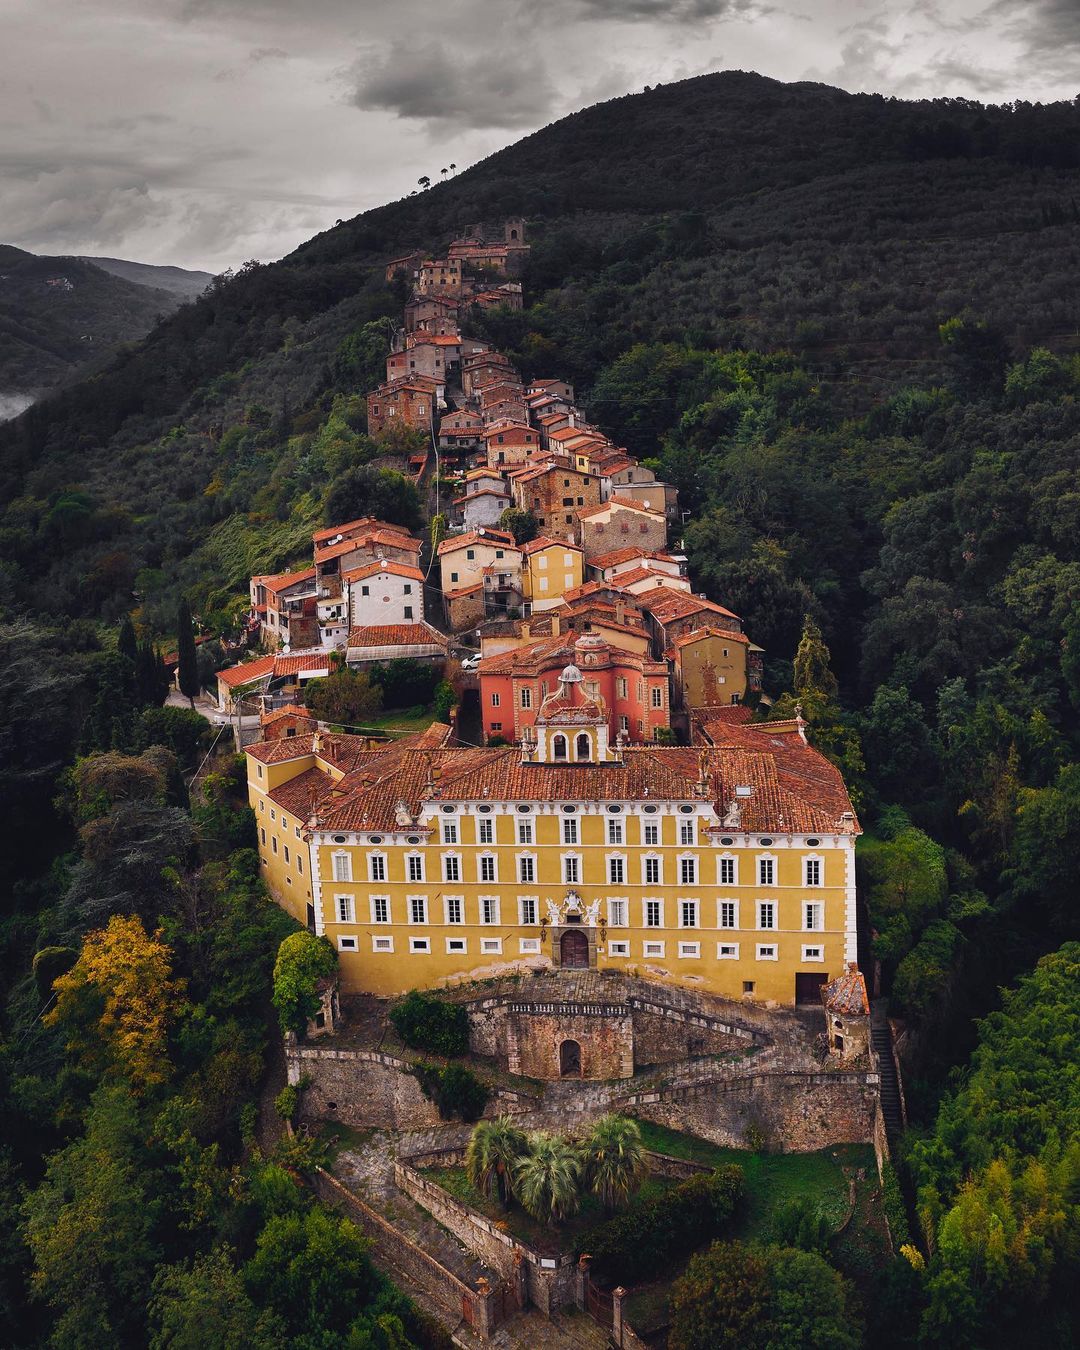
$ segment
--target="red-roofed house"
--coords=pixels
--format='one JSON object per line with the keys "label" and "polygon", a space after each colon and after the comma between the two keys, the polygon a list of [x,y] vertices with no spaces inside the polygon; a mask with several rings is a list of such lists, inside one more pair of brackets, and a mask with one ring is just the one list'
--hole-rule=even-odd
{"label": "red-roofed house", "polygon": [[552,538],[578,542],[578,512],[600,505],[600,490],[598,481],[593,475],[582,472],[566,461],[551,459],[528,467],[514,476],[512,483],[516,506],[529,511],[541,521],[541,533]]}
{"label": "red-roofed house", "polygon": [[415,659],[435,664],[445,662],[448,650],[448,642],[445,636],[426,622],[416,623],[359,626],[352,629],[348,636],[346,659],[350,667],[387,662],[397,659]]}
{"label": "red-roofed house", "polygon": [[423,573],[417,566],[384,559],[380,559],[342,572],[342,580],[350,628],[374,624],[412,623],[424,620]]}
{"label": "red-roofed house", "polygon": [[426,431],[432,424],[441,392],[441,383],[425,377],[418,377],[400,380],[383,385],[367,395],[368,432],[375,437],[392,425],[402,425]]}
{"label": "red-roofed house", "polygon": [[521,552],[510,533],[485,527],[443,540],[438,549],[443,594],[447,620],[455,632],[475,625],[487,615],[520,609],[523,597]]}

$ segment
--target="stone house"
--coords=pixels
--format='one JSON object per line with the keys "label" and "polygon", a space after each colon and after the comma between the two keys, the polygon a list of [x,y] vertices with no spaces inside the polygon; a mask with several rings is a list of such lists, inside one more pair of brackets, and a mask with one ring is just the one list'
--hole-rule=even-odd
{"label": "stone house", "polygon": [[458,329],[458,316],[459,302],[451,297],[441,296],[421,296],[415,295],[406,305],[404,311],[404,324],[406,333],[417,331],[456,333]]}
{"label": "stone house", "polygon": [[579,513],[599,506],[600,488],[595,476],[582,472],[566,460],[550,459],[545,462],[519,471],[512,479],[515,504],[521,509],[531,511],[541,522],[541,532],[549,537],[577,542]]}
{"label": "stone house", "polygon": [[448,624],[457,632],[472,625],[487,614],[520,609],[523,597],[522,576],[522,555],[511,534],[500,530],[483,527],[441,541],[438,550],[442,588]]}
{"label": "stone house", "polygon": [[[685,710],[742,703],[748,691],[760,690],[760,650],[743,634],[706,625],[689,631],[676,638],[668,653],[672,663],[673,683],[677,704]],[[752,652],[757,655],[756,663],[752,658]]]}
{"label": "stone house", "polygon": [[317,589],[315,567],[292,572],[254,576],[250,579],[249,592],[252,615],[258,620],[260,645],[275,649],[287,642],[297,643],[298,630],[303,627],[304,601],[312,600],[311,615],[314,616],[314,599]]}
{"label": "stone house", "polygon": [[663,513],[649,509],[619,496],[614,496],[601,504],[577,510],[581,541],[587,561],[619,547],[634,544],[650,552],[664,550],[667,540],[667,522]]}
{"label": "stone house", "polygon": [[539,449],[539,432],[523,421],[501,421],[487,424],[481,434],[488,466],[494,468],[520,465]]}
{"label": "stone house", "polygon": [[367,395],[368,427],[370,435],[377,436],[390,426],[400,424],[426,432],[432,425],[442,391],[442,382],[420,376],[385,384]]}
{"label": "stone house", "polygon": [[468,490],[465,495],[454,498],[453,506],[456,517],[460,519],[467,532],[483,527],[497,527],[503,512],[512,505],[512,497],[506,485],[500,479],[500,486],[484,486]]}
{"label": "stone house", "polygon": [[427,259],[420,263],[417,287],[420,296],[436,295],[457,297],[461,295],[463,276],[460,260],[448,259]]}

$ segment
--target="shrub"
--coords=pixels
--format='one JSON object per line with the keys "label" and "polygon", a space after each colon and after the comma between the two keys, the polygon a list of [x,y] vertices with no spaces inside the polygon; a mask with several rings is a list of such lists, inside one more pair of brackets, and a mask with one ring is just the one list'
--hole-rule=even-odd
{"label": "shrub", "polygon": [[295,1084],[287,1084],[276,1096],[274,1102],[274,1108],[279,1117],[287,1121],[294,1121],[299,1105],[299,1092]]}
{"label": "shrub", "polygon": [[625,1213],[586,1232],[577,1250],[591,1254],[593,1274],[601,1283],[630,1285],[651,1278],[659,1268],[721,1234],[736,1209],[743,1192],[743,1174],[740,1166],[729,1164],[677,1184],[655,1200],[633,1202]]}
{"label": "shrub", "polygon": [[899,1251],[902,1246],[911,1242],[906,1206],[896,1171],[890,1162],[885,1160],[882,1167],[882,1192],[883,1208],[895,1251]]}
{"label": "shrub", "polygon": [[459,1119],[466,1122],[476,1121],[482,1114],[490,1095],[488,1088],[472,1071],[459,1064],[452,1064],[445,1067],[426,1065],[415,1065],[413,1071],[425,1096],[435,1104],[442,1120]]}
{"label": "shrub", "polygon": [[468,1051],[468,1017],[465,1007],[413,990],[390,1011],[390,1021],[405,1043],[410,1047],[449,1057],[460,1056]]}
{"label": "shrub", "polygon": [[65,974],[77,963],[79,953],[74,948],[63,946],[49,946],[40,949],[33,958],[32,969],[39,996],[42,1000],[52,1000],[54,980]]}
{"label": "shrub", "polygon": [[324,937],[317,937],[305,930],[291,934],[280,945],[274,967],[272,1000],[283,1031],[303,1032],[309,1019],[314,1016],[320,1006],[318,987],[321,981],[334,973],[337,967],[337,956],[329,940]]}

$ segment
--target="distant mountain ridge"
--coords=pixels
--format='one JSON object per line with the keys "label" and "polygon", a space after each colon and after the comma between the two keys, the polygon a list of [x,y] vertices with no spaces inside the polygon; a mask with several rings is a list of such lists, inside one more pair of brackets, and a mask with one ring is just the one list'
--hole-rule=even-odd
{"label": "distant mountain ridge", "polygon": [[172,292],[186,299],[192,299],[202,293],[214,278],[212,273],[167,265],[155,265],[108,257],[81,256],[79,260],[93,265],[111,274],[144,286]]}
{"label": "distant mountain ridge", "polygon": [[208,274],[117,260],[37,255],[10,245],[0,245],[0,420],[15,415],[42,394],[72,379],[79,370],[101,364],[120,344],[142,338],[159,318],[172,313],[179,305],[201,293],[212,278]]}

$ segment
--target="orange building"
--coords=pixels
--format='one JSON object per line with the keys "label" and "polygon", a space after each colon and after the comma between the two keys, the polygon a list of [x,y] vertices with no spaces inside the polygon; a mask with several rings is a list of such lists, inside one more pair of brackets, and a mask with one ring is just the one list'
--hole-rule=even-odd
{"label": "orange building", "polygon": [[564,634],[484,658],[478,669],[484,737],[501,736],[508,741],[518,741],[530,736],[548,700],[558,692],[565,668],[572,666],[580,670],[582,691],[603,710],[612,743],[620,734],[626,742],[654,741],[658,730],[670,726],[669,682],[666,664],[615,646],[598,633]]}

